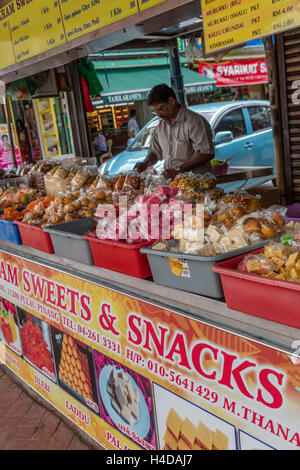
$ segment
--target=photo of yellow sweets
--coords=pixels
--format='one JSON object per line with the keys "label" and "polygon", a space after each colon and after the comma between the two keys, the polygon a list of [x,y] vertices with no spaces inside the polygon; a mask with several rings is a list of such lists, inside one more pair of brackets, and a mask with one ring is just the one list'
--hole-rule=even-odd
{"label": "photo of yellow sweets", "polygon": [[186,416],[183,420],[172,407],[167,415],[166,424],[166,428],[163,439],[164,443],[163,444],[162,450],[178,450],[182,451],[189,450],[227,450],[229,445],[229,437],[218,428],[214,431],[201,421],[198,422],[196,427]]}

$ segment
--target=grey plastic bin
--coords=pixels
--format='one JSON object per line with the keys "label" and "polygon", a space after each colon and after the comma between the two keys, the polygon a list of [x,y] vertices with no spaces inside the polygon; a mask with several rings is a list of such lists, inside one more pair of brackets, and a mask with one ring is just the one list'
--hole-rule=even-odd
{"label": "grey plastic bin", "polygon": [[44,231],[49,233],[51,238],[55,254],[87,265],[93,265],[94,263],[90,248],[89,242],[83,238],[83,235],[90,231],[93,225],[93,218],[84,218],[60,224],[49,226],[43,229]]}
{"label": "grey plastic bin", "polygon": [[[151,270],[154,282],[159,285],[168,287],[213,298],[223,298],[224,294],[219,274],[212,272],[212,266],[219,262],[257,249],[265,245],[266,241],[255,244],[220,255],[211,257],[207,257],[170,251],[161,251],[150,248],[142,248],[140,252],[147,255],[148,260]],[[172,273],[169,258],[176,260],[181,259],[185,261],[185,268],[184,275],[178,276]]]}

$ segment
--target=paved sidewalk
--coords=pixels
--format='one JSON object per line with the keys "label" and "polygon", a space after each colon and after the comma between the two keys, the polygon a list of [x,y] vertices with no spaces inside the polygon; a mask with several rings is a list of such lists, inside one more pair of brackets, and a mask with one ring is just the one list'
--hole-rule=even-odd
{"label": "paved sidewalk", "polygon": [[93,448],[81,439],[56,413],[44,407],[36,401],[16,382],[6,372],[2,365],[0,365],[0,450],[90,450]]}

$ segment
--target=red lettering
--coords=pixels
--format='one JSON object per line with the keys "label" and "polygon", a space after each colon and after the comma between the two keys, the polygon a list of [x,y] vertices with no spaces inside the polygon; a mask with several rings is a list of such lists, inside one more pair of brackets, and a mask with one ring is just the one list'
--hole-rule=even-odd
{"label": "red lettering", "polygon": [[80,311],[81,318],[86,321],[90,321],[92,316],[91,312],[90,307],[91,300],[89,296],[83,294],[80,299],[81,307],[82,307]]}
{"label": "red lettering", "polygon": [[221,352],[224,357],[223,374],[221,378],[218,383],[227,387],[233,390],[233,386],[231,384],[231,377],[233,377],[241,393],[249,398],[253,399],[255,397],[250,394],[246,387],[242,377],[241,378],[241,373],[247,369],[251,367],[255,367],[257,365],[248,361],[245,361],[238,366],[233,370],[233,363],[238,358],[223,351]]}
{"label": "red lettering", "polygon": [[63,286],[57,285],[57,307],[58,307],[64,310],[67,310],[67,305],[65,299],[65,287]]}
{"label": "red lettering", "polygon": [[[140,330],[141,324],[141,318],[138,317],[134,315],[130,315],[128,318],[128,324],[130,329],[128,333],[128,341],[136,345],[140,345],[142,341],[142,334]],[[137,325],[135,324],[137,321]],[[132,333],[134,333],[134,337]]]}
{"label": "red lettering", "polygon": [[213,358],[216,362],[218,354],[218,349],[206,344],[203,344],[199,343],[193,348],[192,353],[192,361],[195,368],[199,374],[208,379],[215,380],[216,376],[216,371],[212,372],[211,374],[207,374],[203,369],[201,363],[201,356],[204,350],[207,350],[211,351],[213,355]]}
{"label": "red lettering", "polygon": [[179,332],[176,336],[174,341],[169,352],[166,356],[166,360],[167,359],[173,362],[174,362],[173,356],[175,353],[179,355],[180,359],[179,365],[180,365],[189,369],[191,369],[188,359],[187,354],[186,347],[184,339],[184,335],[180,333]]}
{"label": "red lettering", "polygon": [[143,346],[146,350],[152,351],[152,349],[150,346],[150,337],[151,337],[155,345],[157,351],[160,356],[164,356],[165,335],[168,330],[167,328],[164,328],[160,326],[158,327],[161,332],[161,335],[160,340],[151,322],[145,320],[146,330],[146,338],[145,343]]}
{"label": "red lettering", "polygon": [[76,300],[79,300],[79,293],[75,291],[72,289],[68,288],[67,291],[67,295],[71,294],[70,295],[70,300],[71,302],[69,308],[69,313],[73,314],[77,316],[76,307]]}
{"label": "red lettering", "polygon": [[30,275],[30,273],[29,272],[24,270],[22,273],[23,281],[23,288],[26,293],[30,292],[31,288],[30,282],[29,282],[28,278]]}
{"label": "red lettering", "polygon": [[6,272],[5,269],[4,263],[2,260],[1,265],[0,274],[1,278],[2,278],[7,282]]}
{"label": "red lettering", "polygon": [[33,276],[35,275],[31,274],[31,279],[33,291],[33,293],[35,297],[39,297],[42,301],[43,300],[44,292],[45,281],[44,279],[40,280],[38,276]]}
{"label": "red lettering", "polygon": [[260,383],[266,391],[270,394],[272,398],[272,402],[267,402],[263,397],[262,390],[258,389],[257,397],[257,401],[262,403],[267,406],[274,409],[276,408],[280,408],[283,402],[282,394],[280,392],[270,381],[269,378],[270,375],[275,376],[279,385],[282,385],[284,375],[275,371],[268,369],[263,369],[259,375]]}
{"label": "red lettering", "polygon": [[16,266],[12,269],[10,265],[8,263],[7,267],[8,273],[8,282],[16,286],[19,286],[18,279],[18,270]]}
{"label": "red lettering", "polygon": [[55,286],[54,282],[50,281],[47,281],[47,295],[46,302],[50,303],[51,304],[56,305],[55,292]]}
{"label": "red lettering", "polygon": [[298,447],[300,447],[300,438],[299,433],[295,433],[292,437],[289,442],[292,444],[294,444]]}

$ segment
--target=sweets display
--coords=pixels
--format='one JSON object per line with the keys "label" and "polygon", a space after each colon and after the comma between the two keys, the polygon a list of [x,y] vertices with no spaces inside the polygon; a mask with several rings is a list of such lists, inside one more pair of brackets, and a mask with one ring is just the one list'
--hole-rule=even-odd
{"label": "sweets display", "polygon": [[188,173],[179,176],[169,185],[173,187],[177,187],[180,191],[182,198],[192,203],[200,203],[204,201],[206,196],[209,195],[211,199],[216,200],[220,199],[224,194],[224,189],[216,187],[216,179],[214,175],[210,174],[203,175],[199,176],[193,175],[192,173]]}
{"label": "sweets display", "polygon": [[296,231],[293,235],[289,236],[283,237],[280,242],[272,243],[267,244],[261,254],[252,255],[248,255],[239,266],[239,271],[251,274],[256,274],[275,279],[300,283],[300,231]]}
{"label": "sweets display", "polygon": [[138,389],[134,387],[127,373],[120,369],[113,368],[110,374],[106,389],[111,397],[111,404],[114,409],[128,425],[132,424],[134,420],[138,420],[140,415],[139,404],[139,398]]}
{"label": "sweets display", "polygon": [[[145,241],[156,240],[165,236],[170,237],[170,231],[173,227],[175,218],[173,211],[177,209],[181,210],[183,202],[175,197],[178,192],[178,188],[173,188],[166,186],[162,186],[151,192],[153,193],[141,195],[135,198],[134,203],[121,213],[117,221],[115,217],[111,218],[104,217],[96,219],[97,223],[96,230],[90,235],[103,239],[119,241],[123,241],[129,243],[139,243]],[[164,212],[160,211],[163,205]],[[166,212],[168,212],[169,217],[166,217]],[[99,215],[99,211],[95,216]]]}
{"label": "sweets display", "polygon": [[1,194],[0,199],[0,211],[10,207],[15,208],[21,208],[37,198],[39,195],[36,189],[30,188],[25,185],[20,186],[22,187],[14,186],[6,190]]}
{"label": "sweets display", "polygon": [[92,217],[96,209],[98,204],[96,200],[87,197],[79,192],[74,193],[66,193],[60,194],[54,199],[47,196],[41,200],[37,201],[36,205],[32,205],[30,209],[28,208],[21,214],[22,222],[31,225],[42,227],[70,221],[85,217]]}
{"label": "sweets display", "polygon": [[40,327],[36,322],[35,324],[28,318],[23,325],[20,331],[24,355],[28,358],[27,359],[42,371],[45,367],[50,373],[54,373],[54,368],[51,354],[44,339]]}
{"label": "sweets display", "polygon": [[[241,206],[232,203],[233,198],[228,198],[228,202],[221,200],[217,202],[211,200],[202,205],[197,204],[197,209],[193,208],[185,215],[183,220],[174,226],[171,236],[176,240],[177,244],[172,244],[172,251],[184,253],[193,253],[202,256],[214,256],[225,253],[254,244],[260,241],[276,238],[285,232],[286,228],[285,221],[285,217],[286,209],[280,206],[273,206],[267,210],[259,210],[252,212],[247,208],[251,206],[248,199],[243,200],[243,194],[239,200],[243,201]],[[159,250],[168,250],[168,244],[163,245],[160,241]]]}
{"label": "sweets display", "polygon": [[0,328],[7,344],[9,346],[14,343],[15,343],[18,338],[17,328],[14,317],[15,306],[4,298],[0,298]]}
{"label": "sweets display", "polygon": [[214,432],[207,427],[203,422],[199,421],[196,427],[188,418],[182,419],[173,408],[171,408],[167,417],[166,424],[166,430],[163,438],[164,442],[163,450],[183,450],[227,450],[229,441],[228,437],[218,429]]}
{"label": "sweets display", "polygon": [[84,398],[93,401],[91,380],[87,358],[80,350],[73,338],[65,334],[63,334],[62,348],[58,374],[60,379],[64,381],[68,386]]}

